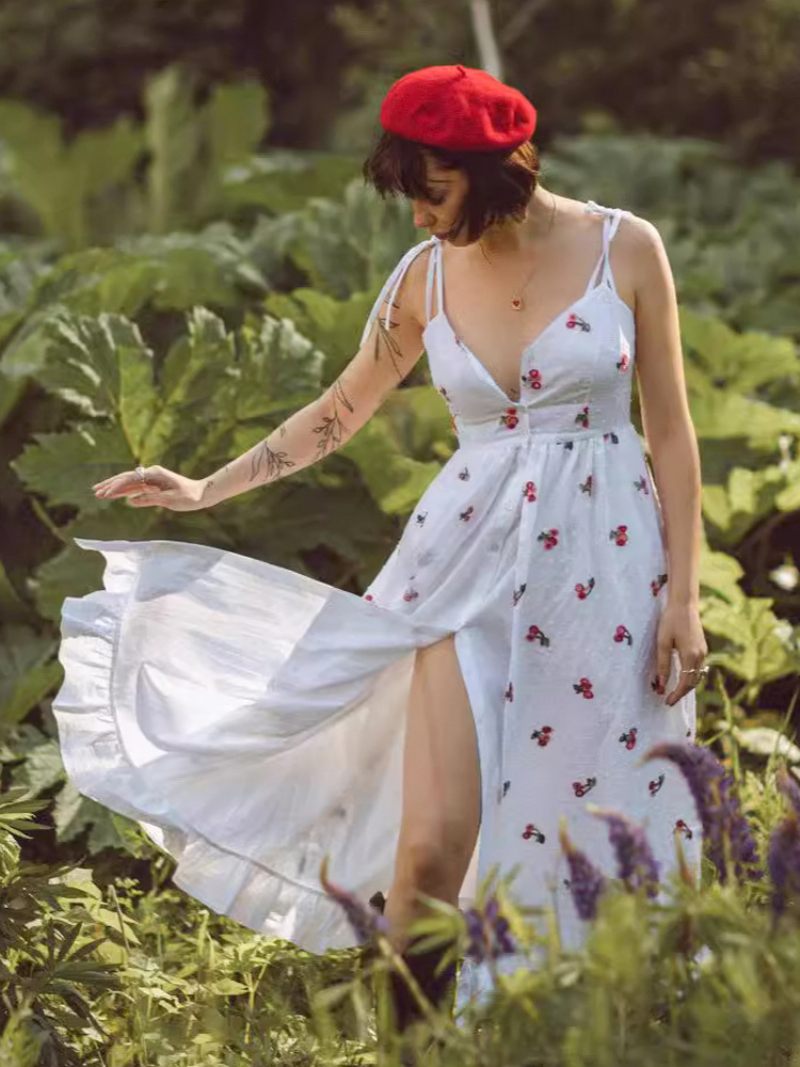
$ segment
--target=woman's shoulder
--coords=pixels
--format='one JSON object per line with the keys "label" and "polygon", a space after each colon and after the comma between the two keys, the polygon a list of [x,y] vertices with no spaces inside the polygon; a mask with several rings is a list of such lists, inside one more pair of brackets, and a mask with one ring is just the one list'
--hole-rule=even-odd
{"label": "woman's shoulder", "polygon": [[426,310],[425,297],[431,257],[434,253],[436,238],[428,238],[410,247],[406,254],[409,261],[398,297],[402,292],[402,297],[411,314],[418,323],[424,327],[426,322]]}

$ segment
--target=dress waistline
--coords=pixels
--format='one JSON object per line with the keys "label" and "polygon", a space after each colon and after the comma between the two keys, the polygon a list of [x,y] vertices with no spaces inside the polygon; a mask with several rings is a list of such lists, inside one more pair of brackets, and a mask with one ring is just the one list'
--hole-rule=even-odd
{"label": "dress waistline", "polygon": [[468,419],[455,415],[453,420],[460,446],[482,443],[519,442],[520,438],[537,437],[552,437],[572,441],[629,432],[636,429],[630,419],[615,413],[593,411],[589,406],[553,405],[538,409],[520,406],[514,406],[496,411],[484,419]]}

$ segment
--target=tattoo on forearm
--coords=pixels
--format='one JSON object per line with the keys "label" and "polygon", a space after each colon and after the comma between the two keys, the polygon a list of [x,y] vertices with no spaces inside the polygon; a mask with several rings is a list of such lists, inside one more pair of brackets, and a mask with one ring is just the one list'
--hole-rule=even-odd
{"label": "tattoo on forearm", "polygon": [[287,453],[274,451],[265,439],[254,453],[251,460],[250,482],[255,481],[264,468],[263,482],[270,482],[281,476],[281,472],[286,468],[294,467],[295,463],[289,459]]}
{"label": "tattoo on forearm", "polygon": [[317,450],[317,457],[320,458],[339,447],[347,433],[347,429],[339,414],[339,404],[343,405],[352,414],[355,409],[345,392],[341,379],[337,379],[333,384],[331,395],[333,414],[329,416],[324,416],[322,424],[313,428],[313,432],[319,435]]}

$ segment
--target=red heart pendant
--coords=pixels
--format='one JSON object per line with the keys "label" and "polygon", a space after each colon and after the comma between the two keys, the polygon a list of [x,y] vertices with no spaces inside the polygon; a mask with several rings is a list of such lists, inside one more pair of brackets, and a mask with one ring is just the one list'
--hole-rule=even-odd
{"label": "red heart pendant", "polygon": [[514,310],[520,310],[522,306],[522,302],[520,298],[512,298],[511,305]]}

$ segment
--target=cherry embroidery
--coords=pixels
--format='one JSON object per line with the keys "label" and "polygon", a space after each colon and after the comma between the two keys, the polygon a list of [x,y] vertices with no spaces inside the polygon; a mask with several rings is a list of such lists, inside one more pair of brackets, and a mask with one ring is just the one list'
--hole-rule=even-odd
{"label": "cherry embroidery", "polygon": [[622,372],[627,370],[629,366],[630,362],[629,356],[627,352],[623,351],[620,356],[620,360],[616,362],[616,368]]}
{"label": "cherry embroidery", "polygon": [[530,736],[531,740],[536,740],[539,747],[546,747],[552,738],[553,729],[550,725],[545,725],[540,728],[533,730]]}
{"label": "cherry embroidery", "polygon": [[438,390],[448,404],[450,404],[451,400],[447,391],[444,386],[438,386]]}
{"label": "cherry embroidery", "polygon": [[624,546],[628,540],[627,529],[628,529],[627,525],[620,525],[616,528],[611,530],[609,534],[609,539],[613,539],[618,546]]}
{"label": "cherry embroidery", "polygon": [[403,601],[409,602],[417,598],[419,595],[417,591],[410,586],[403,594]]}
{"label": "cherry embroidery", "polygon": [[509,407],[500,417],[499,422],[507,428],[512,429],[518,425],[519,419],[516,407]]}
{"label": "cherry embroidery", "polygon": [[583,600],[591,593],[595,585],[595,581],[594,577],[590,577],[586,585],[580,582],[576,583],[574,588],[577,595],[578,599]]}
{"label": "cherry embroidery", "polygon": [[603,434],[603,440],[610,440],[613,444],[617,444],[620,441],[616,433],[612,431],[610,431]]}
{"label": "cherry embroidery", "polygon": [[508,685],[505,692],[505,700],[509,702],[513,702],[514,696],[513,682],[509,681]]}
{"label": "cherry embroidery", "polygon": [[642,491],[645,495],[649,495],[649,490],[646,478],[641,475],[639,479],[633,482],[634,487],[639,491]]}
{"label": "cherry embroidery", "polygon": [[624,732],[620,735],[619,741],[624,744],[627,750],[633,750],[635,747],[637,742],[638,730],[636,726],[631,726],[628,731]]}
{"label": "cherry embroidery", "polygon": [[522,382],[534,390],[539,390],[542,386],[541,374],[539,370],[531,368],[526,374],[522,375]]}
{"label": "cherry embroidery", "polygon": [[537,497],[537,491],[535,483],[532,481],[527,481],[523,489],[523,494],[528,501],[531,502],[536,501]]}
{"label": "cherry embroidery", "polygon": [[574,329],[578,327],[584,332],[588,332],[592,329],[589,323],[573,312],[569,316],[565,324],[567,329]]}
{"label": "cherry embroidery", "polygon": [[667,573],[659,574],[655,580],[651,580],[650,586],[653,597],[657,596],[661,589],[667,583]]}
{"label": "cherry embroidery", "polygon": [[525,591],[526,587],[526,583],[522,583],[522,585],[517,589],[513,590],[513,603],[515,607],[522,596]]}
{"label": "cherry embroidery", "polygon": [[373,601],[374,599],[373,595],[371,593],[367,593],[364,595],[364,599],[368,601]]}
{"label": "cherry embroidery", "polygon": [[661,773],[656,779],[652,780],[648,784],[648,788],[650,796],[655,796],[660,791],[665,779],[665,774]]}
{"label": "cherry embroidery", "polygon": [[594,777],[588,777],[582,782],[576,781],[572,783],[573,791],[576,797],[584,797],[596,784],[598,780]]}
{"label": "cherry embroidery", "polygon": [[526,640],[530,642],[538,641],[542,647],[548,647],[550,644],[550,640],[536,624],[530,626],[526,634]]}
{"label": "cherry embroidery", "polygon": [[505,780],[502,785],[502,797],[505,797],[509,789],[511,783],[510,780]]}
{"label": "cherry embroidery", "polygon": [[422,513],[417,513],[416,518],[418,528],[423,526],[427,516],[427,512]]}
{"label": "cherry embroidery", "polygon": [[678,819],[675,824],[674,830],[681,832],[686,839],[693,839],[693,832],[686,822],[682,819]]}
{"label": "cherry embroidery", "polygon": [[465,481],[470,479],[470,473],[468,467],[465,466],[458,474],[459,479]]}
{"label": "cherry embroidery", "polygon": [[558,544],[558,528],[551,528],[541,531],[537,537],[537,541],[543,542],[543,546],[546,550],[550,550]]}
{"label": "cherry embroidery", "polygon": [[593,476],[589,474],[584,482],[579,484],[581,492],[591,495],[592,491],[593,480]]}
{"label": "cherry embroidery", "polygon": [[591,681],[585,677],[580,678],[578,683],[573,683],[573,689],[576,693],[580,693],[585,699],[593,699],[594,695]]}
{"label": "cherry embroidery", "polygon": [[575,417],[574,422],[586,429],[589,425],[589,405],[585,405]]}
{"label": "cherry embroidery", "polygon": [[460,519],[464,521],[469,521],[472,517],[474,513],[474,506],[469,505],[466,510],[460,513]]}
{"label": "cherry embroidery", "polygon": [[613,639],[616,643],[620,643],[625,640],[629,646],[632,645],[632,637],[629,630],[623,625],[619,624],[614,631]]}
{"label": "cherry embroidery", "polygon": [[527,840],[533,838],[538,843],[544,843],[546,839],[544,834],[532,823],[528,823],[522,833],[522,837]]}

